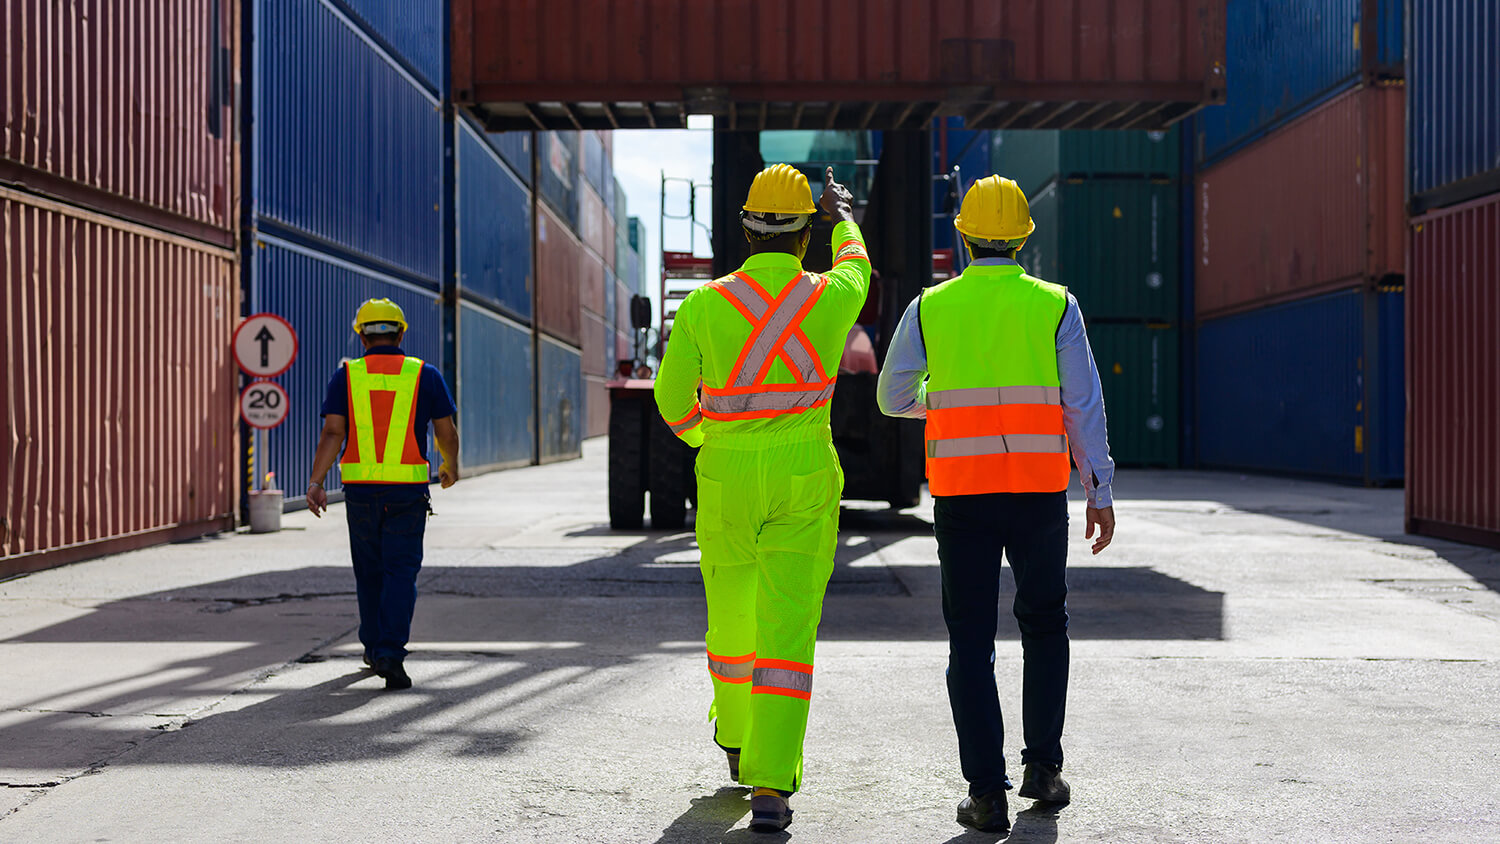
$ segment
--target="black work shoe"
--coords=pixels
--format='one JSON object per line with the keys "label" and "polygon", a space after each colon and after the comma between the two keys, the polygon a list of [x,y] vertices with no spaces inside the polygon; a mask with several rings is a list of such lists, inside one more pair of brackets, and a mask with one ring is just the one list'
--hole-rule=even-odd
{"label": "black work shoe", "polygon": [[757,832],[778,832],[783,830],[791,823],[793,812],[786,802],[791,793],[765,787],[755,787],[752,792],[751,801],[752,817],[748,828]]}
{"label": "black work shoe", "polygon": [[365,650],[362,657],[363,664],[368,667],[373,667],[372,658],[369,651]]}
{"label": "black work shoe", "polygon": [[998,833],[1008,833],[1011,828],[1008,812],[1008,803],[1005,790],[1001,788],[980,796],[969,795],[957,806],[957,823],[985,832]]}
{"label": "black work shoe", "polygon": [[375,659],[372,667],[377,676],[383,677],[386,682],[385,686],[386,690],[404,690],[412,687],[412,680],[406,672],[402,661],[388,656]]}
{"label": "black work shoe", "polygon": [[1019,796],[1044,802],[1062,805],[1070,802],[1070,787],[1060,774],[1061,766],[1044,763],[1028,763],[1025,768],[1022,784],[1018,792]]}
{"label": "black work shoe", "polygon": [[739,782],[739,774],[740,754],[739,750],[735,750],[725,749],[727,762],[729,769],[731,780],[735,782]]}

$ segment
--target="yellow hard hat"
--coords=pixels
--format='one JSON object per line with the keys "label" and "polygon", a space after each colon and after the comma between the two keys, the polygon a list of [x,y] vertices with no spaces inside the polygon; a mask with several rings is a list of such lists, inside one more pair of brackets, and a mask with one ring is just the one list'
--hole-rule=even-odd
{"label": "yellow hard hat", "polygon": [[803,215],[816,213],[807,176],[788,164],[776,164],[766,168],[756,175],[749,190],[743,210],[753,213],[767,213],[781,215]]}
{"label": "yellow hard hat", "polygon": [[[409,328],[402,308],[388,298],[379,298],[366,300],[359,308],[353,322],[353,330],[357,333],[364,333],[363,326],[373,323],[393,323],[399,326],[399,330],[403,332]],[[388,330],[369,333],[395,333]]]}
{"label": "yellow hard hat", "polygon": [[977,181],[966,194],[954,224],[958,231],[969,238],[992,241],[1015,241],[1024,239],[1034,231],[1035,225],[1030,215],[1026,196],[1014,180],[995,175]]}

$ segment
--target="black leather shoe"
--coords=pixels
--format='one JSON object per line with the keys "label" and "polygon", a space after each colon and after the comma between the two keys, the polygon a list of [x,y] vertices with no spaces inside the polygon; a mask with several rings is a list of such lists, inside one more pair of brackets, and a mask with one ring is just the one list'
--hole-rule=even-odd
{"label": "black leather shoe", "polygon": [[957,807],[957,823],[985,832],[998,833],[1009,833],[1011,826],[1008,815],[1008,803],[1005,790],[1002,788],[983,795],[966,797]]}
{"label": "black leather shoe", "polygon": [[1070,785],[1061,777],[1060,766],[1044,763],[1031,763],[1026,765],[1021,787],[1018,792],[1019,796],[1040,801],[1062,805],[1070,802]]}
{"label": "black leather shoe", "polygon": [[377,676],[383,677],[386,681],[385,686],[386,690],[404,690],[412,687],[412,680],[404,669],[404,665],[401,660],[389,657],[376,658],[372,667]]}
{"label": "black leather shoe", "polygon": [[788,805],[787,799],[791,793],[765,787],[755,787],[752,792],[751,803],[752,816],[749,827],[754,832],[778,832],[783,830],[791,823],[793,812]]}

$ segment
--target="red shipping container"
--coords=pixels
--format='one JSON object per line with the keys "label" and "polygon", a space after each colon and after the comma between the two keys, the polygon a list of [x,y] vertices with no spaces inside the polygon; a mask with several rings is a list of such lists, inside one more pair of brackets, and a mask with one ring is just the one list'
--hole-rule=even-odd
{"label": "red shipping container", "polygon": [[580,278],[585,251],[581,243],[561,220],[544,203],[536,203],[537,225],[536,277],[537,325],[543,331],[576,347],[580,339]]}
{"label": "red shipping container", "polygon": [[606,230],[606,210],[603,202],[588,184],[580,180],[578,187],[579,205],[579,237],[594,253],[602,258],[606,250],[606,245],[613,248],[613,228]]}
{"label": "red shipping container", "polygon": [[119,216],[233,248],[237,217],[236,118],[231,105],[238,80],[238,0],[137,0],[127,3],[79,0],[69,3],[9,2],[0,11],[0,33],[4,130],[0,138],[0,180],[17,183]]}
{"label": "red shipping container", "polygon": [[585,252],[581,260],[580,273],[580,302],[584,310],[603,317],[606,303],[605,286],[607,279],[602,259],[591,253]]}
{"label": "red shipping container", "polygon": [[586,410],[586,426],[585,437],[596,437],[608,434],[610,406],[609,390],[605,379],[588,376],[584,378],[584,387]]}
{"label": "red shipping container", "polygon": [[690,112],[723,115],[728,129],[922,128],[935,113],[968,113],[970,128],[1158,128],[1223,95],[1225,0],[1011,0],[973,3],[915,0],[454,0],[452,12],[453,91],[460,104],[482,104],[493,128],[598,128],[681,128]]}
{"label": "red shipping container", "polygon": [[0,393],[0,574],[10,574],[232,528],[237,484],[237,375],[230,349],[231,333],[239,313],[236,262],[232,252],[0,187],[0,271],[4,284],[0,309],[0,366],[10,386]]}
{"label": "red shipping container", "polygon": [[586,312],[582,316],[582,325],[583,333],[581,350],[582,354],[582,370],[585,375],[602,377],[606,375],[608,370],[607,351],[605,346],[608,330],[602,318],[594,314]]}
{"label": "red shipping container", "polygon": [[1407,423],[1406,531],[1500,548],[1500,366],[1500,193],[1477,201],[1419,217],[1411,227],[1410,266],[1406,290]]}
{"label": "red shipping container", "polygon": [[1371,281],[1391,283],[1405,271],[1404,150],[1404,88],[1398,85],[1353,89],[1197,176],[1195,199],[1197,220],[1195,308],[1200,317],[1220,316]]}

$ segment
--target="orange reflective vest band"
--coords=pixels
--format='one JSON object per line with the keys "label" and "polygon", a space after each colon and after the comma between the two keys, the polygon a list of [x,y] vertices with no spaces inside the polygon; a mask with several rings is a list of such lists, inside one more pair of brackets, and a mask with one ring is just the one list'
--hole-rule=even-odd
{"label": "orange reflective vest band", "polygon": [[[725,281],[712,284],[753,326],[725,388],[702,387],[701,410],[704,417],[717,420],[737,420],[773,417],[788,413],[799,413],[822,405],[831,399],[835,380],[823,377],[822,364],[809,338],[801,331],[801,322],[823,291],[825,280],[805,273],[792,281],[774,301],[758,283],[744,273],[736,273]],[[781,359],[799,381],[791,384],[766,383],[774,360]]]}
{"label": "orange reflective vest band", "polygon": [[811,700],[813,666],[798,662],[774,659],[756,659],[754,666],[751,694],[777,694],[805,700]]}
{"label": "orange reflective vest band", "polygon": [[373,355],[347,363],[346,370],[348,383],[349,433],[340,465],[343,482],[397,484],[429,482],[430,466],[421,455],[412,424],[424,362],[419,358],[393,355]]}
{"label": "orange reflective vest band", "polygon": [[751,683],[755,659],[755,653],[739,656],[721,656],[709,651],[707,654],[709,671],[715,678],[728,683]]}

